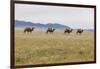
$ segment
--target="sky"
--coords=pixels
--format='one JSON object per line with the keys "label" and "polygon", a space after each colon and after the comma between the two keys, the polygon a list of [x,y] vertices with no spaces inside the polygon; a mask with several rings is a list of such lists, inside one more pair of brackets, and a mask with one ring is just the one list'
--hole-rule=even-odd
{"label": "sky", "polygon": [[44,24],[51,23],[57,23],[68,26],[74,29],[82,28],[85,29],[94,29],[94,9],[92,8],[87,8],[71,7],[63,7],[53,6],[41,5],[37,5],[21,4],[15,4],[15,20],[28,21],[26,22],[40,23]]}

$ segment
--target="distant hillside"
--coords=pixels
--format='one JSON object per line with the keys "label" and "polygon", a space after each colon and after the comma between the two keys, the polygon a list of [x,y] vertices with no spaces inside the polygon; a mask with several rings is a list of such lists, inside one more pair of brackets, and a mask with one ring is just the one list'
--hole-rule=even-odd
{"label": "distant hillside", "polygon": [[29,27],[33,27],[41,29],[44,29],[50,27],[58,29],[61,29],[70,28],[70,27],[57,23],[49,23],[45,24],[39,23],[35,23],[23,21],[15,20],[15,27],[18,28]]}
{"label": "distant hillside", "polygon": [[86,31],[93,32],[95,30],[91,29],[83,29]]}

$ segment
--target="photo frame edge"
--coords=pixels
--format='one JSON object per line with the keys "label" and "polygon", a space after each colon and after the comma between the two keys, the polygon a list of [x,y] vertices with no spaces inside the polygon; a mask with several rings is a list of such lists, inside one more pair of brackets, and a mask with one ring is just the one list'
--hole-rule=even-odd
{"label": "photo frame edge", "polygon": [[[84,64],[87,64],[96,63],[96,5],[84,5],[74,4],[70,4],[56,3],[43,2],[39,2],[31,1],[30,2],[26,1],[15,1],[11,0],[10,9],[10,24],[11,22],[10,27],[11,25],[10,30],[10,67],[11,69],[20,68],[34,67],[39,67],[52,66],[68,65]],[[15,7],[14,5],[17,3],[18,4],[35,4],[39,5],[39,4],[43,5],[47,4],[46,5],[50,4],[48,5],[57,6],[61,6],[61,5],[66,7],[68,4],[68,8],[69,6],[72,7],[81,7],[86,8],[84,7],[89,8],[94,8],[94,61],[79,62],[63,63],[61,64],[62,63],[56,64],[51,64],[37,65],[27,65],[19,66],[15,66],[15,59],[14,55],[15,57],[14,53],[15,49],[14,51],[14,23],[13,25],[14,21],[14,16],[15,18],[14,13],[14,8],[15,10],[14,6]]]}

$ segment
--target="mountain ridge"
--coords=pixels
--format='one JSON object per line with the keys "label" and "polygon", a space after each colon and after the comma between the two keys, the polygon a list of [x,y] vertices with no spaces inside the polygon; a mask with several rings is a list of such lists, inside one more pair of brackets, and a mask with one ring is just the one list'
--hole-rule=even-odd
{"label": "mountain ridge", "polygon": [[15,20],[15,27],[17,28],[30,27],[41,28],[45,28],[43,29],[50,27],[58,29],[71,28],[69,27],[68,26],[57,23],[49,23],[45,24],[39,23],[27,22],[25,21]]}

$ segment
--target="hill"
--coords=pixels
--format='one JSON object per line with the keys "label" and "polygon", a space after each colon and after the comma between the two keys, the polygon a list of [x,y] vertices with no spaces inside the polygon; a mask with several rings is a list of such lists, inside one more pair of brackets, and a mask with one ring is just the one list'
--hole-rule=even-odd
{"label": "hill", "polygon": [[18,28],[29,27],[33,27],[41,29],[44,29],[50,27],[58,29],[61,29],[70,28],[70,27],[57,23],[49,23],[45,24],[41,23],[35,23],[23,21],[15,20],[15,27]]}

